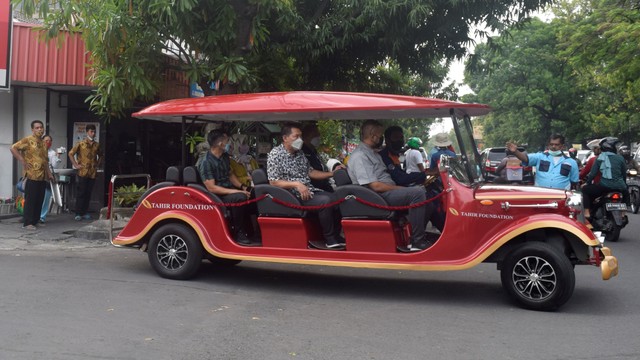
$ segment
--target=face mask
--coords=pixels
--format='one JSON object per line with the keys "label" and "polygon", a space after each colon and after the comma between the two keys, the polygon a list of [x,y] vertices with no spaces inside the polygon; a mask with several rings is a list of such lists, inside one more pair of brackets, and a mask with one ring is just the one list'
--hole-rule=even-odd
{"label": "face mask", "polygon": [[374,148],[377,149],[381,148],[383,146],[384,140],[384,136],[380,136],[378,143],[375,144]]}
{"label": "face mask", "polygon": [[295,150],[299,150],[301,149],[303,144],[303,140],[301,138],[297,138],[299,139],[294,140],[291,145]]}
{"label": "face mask", "polygon": [[95,140],[94,139],[93,137],[87,136],[87,139],[91,141]]}
{"label": "face mask", "polygon": [[404,145],[404,142],[401,140],[397,141],[390,141],[388,144],[391,150],[397,153],[399,153],[402,149]]}
{"label": "face mask", "polygon": [[52,144],[53,143],[44,143],[46,144],[46,148],[49,149],[51,148]]}
{"label": "face mask", "polygon": [[561,150],[558,150],[554,151],[549,151],[549,154],[552,156],[558,156],[562,155],[562,151]]}
{"label": "face mask", "polygon": [[315,137],[310,140],[311,145],[315,146],[313,147],[318,147],[320,145],[321,141],[320,137]]}
{"label": "face mask", "polygon": [[224,150],[227,154],[229,152],[231,148],[231,144],[230,143],[226,143],[228,144],[225,144]]}

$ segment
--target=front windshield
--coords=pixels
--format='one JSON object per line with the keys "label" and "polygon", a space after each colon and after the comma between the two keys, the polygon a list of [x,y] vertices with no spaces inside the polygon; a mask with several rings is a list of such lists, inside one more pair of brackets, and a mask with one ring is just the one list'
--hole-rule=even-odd
{"label": "front windshield", "polygon": [[480,178],[481,172],[479,164],[479,159],[480,157],[473,136],[473,130],[469,116],[460,117],[452,116],[453,121],[459,148],[457,151],[459,152],[459,158],[455,161],[457,170],[455,174],[459,181],[469,184],[476,182]]}

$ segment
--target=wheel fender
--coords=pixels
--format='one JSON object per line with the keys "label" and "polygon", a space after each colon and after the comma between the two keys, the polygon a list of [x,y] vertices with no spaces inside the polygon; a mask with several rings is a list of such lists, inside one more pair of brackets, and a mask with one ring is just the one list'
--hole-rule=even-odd
{"label": "wheel fender", "polygon": [[617,226],[621,227],[625,226],[622,224],[624,223],[623,216],[621,211],[611,211],[610,213],[613,218],[614,221]]}

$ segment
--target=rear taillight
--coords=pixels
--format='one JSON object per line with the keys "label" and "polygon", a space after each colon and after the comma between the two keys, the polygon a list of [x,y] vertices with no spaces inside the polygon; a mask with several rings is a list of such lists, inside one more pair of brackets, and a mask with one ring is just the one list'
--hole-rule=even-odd
{"label": "rear taillight", "polygon": [[616,202],[620,201],[622,198],[622,197],[621,193],[611,193],[609,197],[610,199]]}

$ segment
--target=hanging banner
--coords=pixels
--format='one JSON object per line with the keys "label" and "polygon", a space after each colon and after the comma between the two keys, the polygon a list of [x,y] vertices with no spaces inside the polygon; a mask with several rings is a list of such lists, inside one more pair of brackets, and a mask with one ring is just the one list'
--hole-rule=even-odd
{"label": "hanging banner", "polygon": [[0,90],[8,90],[10,86],[10,73],[11,51],[11,47],[12,39],[11,35],[12,31],[12,16],[10,0],[0,0]]}

